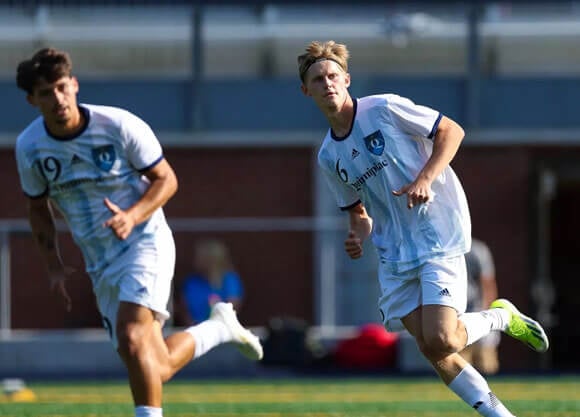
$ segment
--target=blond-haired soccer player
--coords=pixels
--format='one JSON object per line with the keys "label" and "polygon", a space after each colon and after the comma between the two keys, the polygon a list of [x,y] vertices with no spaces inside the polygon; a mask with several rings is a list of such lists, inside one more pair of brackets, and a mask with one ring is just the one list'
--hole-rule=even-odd
{"label": "blond-haired soccer player", "polygon": [[484,417],[513,416],[491,391],[484,378],[457,353],[494,330],[501,330],[527,344],[538,352],[548,349],[548,341],[541,325],[520,313],[508,300],[495,300],[490,310],[464,314],[466,303],[466,270],[464,256],[471,246],[470,220],[467,202],[461,184],[449,164],[456,153],[464,135],[463,129],[451,119],[428,107],[418,105],[406,98],[393,94],[379,94],[353,99],[348,92],[351,80],[347,64],[349,53],[345,45],[329,41],[324,43],[312,42],[298,58],[302,93],[312,98],[331,125],[319,151],[318,162],[341,209],[349,213],[350,227],[344,246],[347,253],[353,260],[363,255],[363,241],[370,236],[380,255],[379,280],[382,292],[379,307],[388,330],[397,330],[400,321],[414,337],[421,351],[450,389]]}
{"label": "blond-haired soccer player", "polygon": [[164,156],[159,142],[150,127],[137,116],[118,108],[77,103],[78,81],[72,74],[72,63],[66,52],[46,47],[18,65],[17,72],[17,86],[26,92],[28,102],[39,110],[40,114],[18,137],[15,150],[20,179],[24,193],[29,197],[28,214],[34,238],[45,260],[51,285],[62,298],[69,310],[71,301],[64,283],[71,271],[63,263],[58,249],[52,207],[56,207],[66,219],[75,241],[82,251],[87,272],[91,279],[98,306],[113,343],[127,368],[137,417],[162,417],[162,385],[193,358],[197,358],[219,344],[233,342],[251,359],[262,358],[262,348],[257,337],[239,323],[231,304],[217,303],[208,320],[165,338],[162,334],[163,323],[169,316],[167,305],[175,263],[175,247],[172,233],[166,221],[162,207],[177,191],[177,181],[174,171]]}

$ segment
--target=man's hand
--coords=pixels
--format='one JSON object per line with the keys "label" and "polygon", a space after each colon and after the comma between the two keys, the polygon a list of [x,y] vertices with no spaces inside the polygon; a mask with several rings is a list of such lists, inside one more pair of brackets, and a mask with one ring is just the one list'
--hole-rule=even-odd
{"label": "man's hand", "polygon": [[110,227],[114,233],[119,239],[124,240],[129,236],[133,229],[136,223],[132,216],[130,216],[127,212],[122,210],[120,207],[113,203],[107,198],[104,198],[104,203],[111,212],[114,215],[104,223],[104,227]]}
{"label": "man's hand", "polygon": [[345,247],[345,250],[351,259],[359,259],[363,254],[362,240],[356,235],[354,231],[348,231],[348,236],[344,243]]}
{"label": "man's hand", "polygon": [[50,288],[52,292],[56,292],[61,299],[63,300],[66,311],[70,312],[72,308],[72,302],[70,297],[67,291],[65,286],[65,282],[69,277],[77,271],[73,267],[64,266],[59,269],[49,271]]}
{"label": "man's hand", "polygon": [[418,205],[426,203],[432,199],[432,192],[430,182],[426,180],[418,177],[415,181],[402,187],[398,190],[394,190],[393,193],[396,196],[401,196],[405,194],[407,195],[407,207],[410,209]]}

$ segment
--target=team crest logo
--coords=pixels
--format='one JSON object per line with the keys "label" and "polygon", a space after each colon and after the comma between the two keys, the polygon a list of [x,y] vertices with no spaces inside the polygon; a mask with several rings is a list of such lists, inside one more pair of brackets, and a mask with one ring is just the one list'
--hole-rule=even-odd
{"label": "team crest logo", "polygon": [[98,167],[102,170],[107,172],[111,170],[116,159],[115,150],[113,145],[106,145],[96,148],[92,149],[92,154],[93,160]]}
{"label": "team crest logo", "polygon": [[368,150],[373,154],[379,156],[383,153],[385,146],[385,141],[383,136],[380,130],[378,130],[367,136],[364,138],[365,144]]}

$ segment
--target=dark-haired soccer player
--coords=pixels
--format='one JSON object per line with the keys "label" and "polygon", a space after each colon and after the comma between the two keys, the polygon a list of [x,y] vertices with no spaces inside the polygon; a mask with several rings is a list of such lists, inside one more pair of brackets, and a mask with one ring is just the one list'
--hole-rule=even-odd
{"label": "dark-haired soccer player", "polygon": [[60,294],[69,309],[71,301],[64,285],[70,270],[64,264],[58,249],[52,207],[57,208],[67,221],[75,241],[82,251],[87,271],[91,278],[99,309],[112,340],[128,370],[136,417],[162,417],[162,385],[193,358],[197,358],[219,344],[233,341],[249,358],[260,359],[263,352],[259,339],[239,323],[231,304],[216,303],[208,320],[163,339],[162,325],[169,316],[167,305],[175,263],[175,248],[172,233],[166,221],[162,207],[177,191],[177,179],[154,133],[144,121],[127,111],[117,108],[77,103],[78,81],[72,74],[72,63],[67,53],[46,47],[18,65],[17,84],[27,95],[28,102],[39,110],[40,114],[17,138],[16,156],[22,188],[29,198],[28,213],[33,235],[46,263],[51,286]]}

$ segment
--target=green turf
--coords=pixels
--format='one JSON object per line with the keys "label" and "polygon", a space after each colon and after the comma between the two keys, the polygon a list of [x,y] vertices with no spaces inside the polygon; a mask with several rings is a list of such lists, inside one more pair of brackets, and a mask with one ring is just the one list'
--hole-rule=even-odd
{"label": "green turf", "polygon": [[[165,388],[164,416],[169,417],[250,417],[443,417],[478,416],[475,412],[459,400],[436,379],[389,379],[370,380],[292,380],[209,382],[198,381],[190,383],[180,381],[167,384]],[[129,387],[124,383],[85,383],[71,384],[55,383],[50,384],[31,384],[30,388],[37,394],[37,401],[32,403],[16,403],[5,397],[0,399],[0,417],[133,417]],[[580,417],[580,378],[548,378],[528,379],[493,379],[490,383],[495,393],[518,417]]]}

